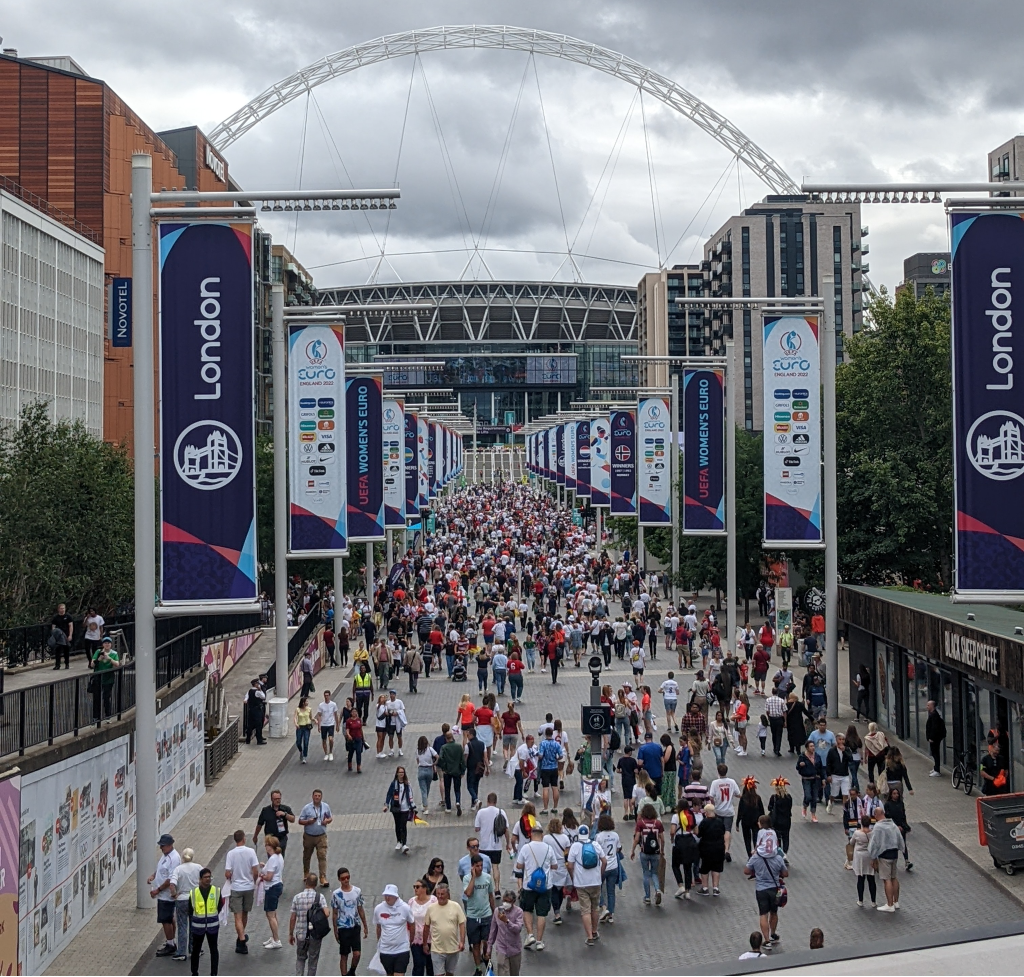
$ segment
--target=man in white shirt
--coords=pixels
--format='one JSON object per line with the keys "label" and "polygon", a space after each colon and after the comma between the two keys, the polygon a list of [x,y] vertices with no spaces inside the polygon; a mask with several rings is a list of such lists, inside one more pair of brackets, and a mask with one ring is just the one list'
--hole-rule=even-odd
{"label": "man in white shirt", "polygon": [[724,843],[726,861],[731,862],[731,856],[729,851],[732,829],[734,821],[734,803],[741,793],[740,787],[733,779],[728,777],[728,768],[726,764],[717,764],[718,778],[711,783],[709,790],[709,799],[715,806],[716,816],[722,819],[725,827]]}
{"label": "man in white shirt", "polygon": [[[520,902],[528,935],[524,947],[543,950],[545,946],[543,939],[547,916],[550,911],[550,900],[551,872],[557,867],[553,851],[543,840],[544,828],[537,822],[532,828],[530,841],[520,846],[514,869],[522,873],[523,884]],[[536,936],[533,930],[536,925]]]}
{"label": "man in white shirt", "polygon": [[148,879],[151,897],[157,900],[158,920],[163,929],[165,937],[165,945],[156,951],[156,956],[166,956],[179,955],[184,952],[184,948],[178,948],[175,939],[175,902],[171,887],[173,874],[180,864],[180,856],[174,848],[174,838],[167,833],[160,837],[158,844],[161,854],[156,871]]}
{"label": "man in white shirt", "polygon": [[333,762],[333,747],[335,730],[340,724],[340,713],[336,702],[332,700],[330,690],[325,690],[323,694],[325,700],[318,705],[316,717],[316,723],[320,732],[325,760]]}
{"label": "man in white shirt", "polygon": [[642,679],[645,666],[646,657],[646,653],[644,648],[639,641],[634,640],[630,652],[629,659],[632,669],[633,676],[638,679]]}
{"label": "man in white shirt", "polygon": [[231,883],[231,890],[229,898],[229,910],[234,916],[236,935],[235,953],[248,954],[246,928],[249,914],[253,907],[256,881],[259,870],[259,861],[254,850],[246,845],[245,832],[239,829],[234,832],[235,847],[228,851],[225,861],[225,879]]}
{"label": "man in white shirt", "polygon": [[[567,858],[567,868],[579,898],[579,908],[586,935],[587,946],[594,945],[599,926],[600,898],[603,875],[607,865],[607,858],[602,849],[591,842],[588,827],[584,824],[579,827],[578,840],[570,846]],[[589,867],[583,863],[590,857],[590,848],[596,858],[596,864]]]}
{"label": "man in white shirt", "polygon": [[[497,806],[497,793],[488,793],[486,806],[480,809],[476,814],[474,826],[480,840],[480,853],[490,859],[496,890],[500,892],[500,865],[503,849],[509,849],[510,829],[510,820],[505,812]],[[494,829],[499,816],[503,819],[505,827],[502,835],[496,835]]]}

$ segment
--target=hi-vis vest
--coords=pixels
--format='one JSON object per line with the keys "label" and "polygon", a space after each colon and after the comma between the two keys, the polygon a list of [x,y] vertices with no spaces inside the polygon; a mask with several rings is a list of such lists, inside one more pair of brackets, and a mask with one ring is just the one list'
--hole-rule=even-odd
{"label": "hi-vis vest", "polygon": [[371,686],[372,676],[368,673],[366,674],[357,674],[355,677],[355,685],[357,690],[369,690]]}
{"label": "hi-vis vest", "polygon": [[192,891],[190,897],[193,911],[191,919],[192,929],[197,932],[216,932],[219,928],[219,905],[221,894],[219,887],[211,886],[205,900],[201,888],[197,886]]}

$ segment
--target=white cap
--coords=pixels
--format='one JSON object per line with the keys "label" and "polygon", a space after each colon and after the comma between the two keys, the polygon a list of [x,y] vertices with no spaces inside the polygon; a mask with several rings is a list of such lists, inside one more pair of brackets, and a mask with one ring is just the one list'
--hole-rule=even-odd
{"label": "white cap", "polygon": [[383,896],[401,897],[399,891],[396,885],[390,884],[386,885],[383,891]]}

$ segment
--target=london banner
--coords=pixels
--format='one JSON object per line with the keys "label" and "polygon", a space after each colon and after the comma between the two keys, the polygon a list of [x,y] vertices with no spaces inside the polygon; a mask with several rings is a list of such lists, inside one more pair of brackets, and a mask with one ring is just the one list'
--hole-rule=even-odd
{"label": "london banner", "polygon": [[381,454],[383,413],[382,377],[361,375],[347,378],[346,428],[347,458],[347,503],[349,542],[367,542],[385,539],[383,468]]}
{"label": "london banner", "polygon": [[610,454],[610,426],[608,417],[603,416],[590,419],[591,441],[590,471],[591,475],[591,506],[605,508],[610,505],[611,483]]}
{"label": "london banner", "polygon": [[566,488],[575,492],[577,488],[577,468],[576,437],[577,421],[565,423],[564,430],[565,483]]}
{"label": "london banner", "polygon": [[404,456],[405,452],[404,439],[405,432],[404,407],[404,400],[391,398],[383,400],[382,425],[382,455],[384,480],[385,528],[399,527],[404,529],[406,522],[406,488]]}
{"label": "london banner", "polygon": [[764,515],[764,548],[818,548],[822,544],[820,466],[820,369],[818,316],[813,315],[765,315],[763,319]]}
{"label": "london banner", "polygon": [[955,546],[955,592],[957,599],[1024,601],[1024,507],[1021,503],[1024,471],[1024,374],[1014,368],[1014,329],[1012,305],[1016,276],[1024,261],[1024,215],[1017,212],[951,213],[954,496],[956,519]]}
{"label": "london banner", "polygon": [[289,328],[288,384],[290,505],[289,510],[289,552],[309,557],[332,557],[342,555],[347,547],[347,474],[345,459],[345,377],[343,325],[296,325]]}
{"label": "london banner", "polygon": [[711,535],[725,532],[724,371],[720,369],[703,369],[685,368],[683,375],[683,443],[685,447],[682,476],[684,492],[683,532],[688,534]]}
{"label": "london banner", "polygon": [[254,601],[257,596],[256,550],[252,231],[252,223],[176,222],[159,223],[159,331],[161,566],[160,596],[163,603]]}
{"label": "london banner", "polygon": [[591,423],[588,419],[576,422],[576,442],[574,448],[576,460],[576,495],[581,498],[590,499],[592,494],[591,487],[591,460],[590,437]]}
{"label": "london banner", "polygon": [[428,455],[429,425],[426,417],[418,414],[417,427],[417,445],[419,457],[418,468],[418,479],[419,509],[425,509],[429,508],[430,495],[429,490],[429,469],[430,465]]}
{"label": "london banner", "polygon": [[407,409],[405,413],[404,435],[405,439],[405,481],[406,503],[406,515],[409,519],[418,516],[419,510],[419,474],[418,467],[419,455],[417,441],[418,415],[414,412]]}
{"label": "london banner", "polygon": [[669,450],[671,442],[671,413],[668,399],[661,397],[648,397],[639,399],[637,414],[637,489],[639,500],[639,524],[646,526],[662,526],[671,524],[672,492],[670,455]]}
{"label": "london banner", "polygon": [[610,436],[610,515],[636,515],[636,413],[632,410],[613,410],[610,416],[611,431]]}
{"label": "london banner", "polygon": [[428,432],[427,443],[428,485],[428,499],[432,500],[436,497],[438,490],[438,474],[439,468],[438,449],[437,422],[427,420],[427,427]]}
{"label": "london banner", "polygon": [[555,479],[558,485],[566,485],[565,454],[565,423],[555,425]]}

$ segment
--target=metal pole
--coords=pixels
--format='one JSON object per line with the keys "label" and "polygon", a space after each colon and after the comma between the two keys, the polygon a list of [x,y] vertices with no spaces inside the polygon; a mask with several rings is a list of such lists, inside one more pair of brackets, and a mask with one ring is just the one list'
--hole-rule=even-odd
{"label": "metal pole", "polygon": [[[591,755],[590,776],[600,778],[603,774],[603,735],[593,733],[590,737],[590,749]],[[601,706],[601,689],[598,677],[592,677],[590,692],[590,706],[595,707]]]}
{"label": "metal pole", "polygon": [[735,369],[735,342],[729,339],[726,343],[726,395],[725,399],[726,421],[726,459],[727,475],[726,496],[727,564],[727,648],[734,650],[738,623],[736,510],[735,413],[733,399],[737,389],[733,385],[737,376]]}
{"label": "metal pole", "polygon": [[374,567],[373,542],[366,542],[365,586],[367,597],[367,603],[372,614],[374,591]]}
{"label": "metal pole", "polygon": [[335,602],[335,627],[337,630],[340,609],[344,591],[344,582],[343,557],[335,557],[333,561],[334,586]]}
{"label": "metal pole", "polygon": [[478,484],[478,461],[477,426],[478,404],[476,397],[474,395],[473,408],[473,483]]}
{"label": "metal pole", "polygon": [[150,215],[150,196],[152,192],[152,157],[147,154],[132,154],[133,314],[136,325],[133,354],[134,444],[134,477],[136,757],[137,846],[136,895],[138,909],[149,909],[153,903],[143,864],[154,857],[157,839],[156,702],[155,673],[155,626],[154,605],[156,590],[155,558],[156,512],[153,480],[155,447],[154,369],[152,221]]}
{"label": "metal pole", "polygon": [[832,275],[822,275],[822,297],[824,302],[822,358],[823,414],[823,443],[824,467],[822,511],[825,554],[826,688],[829,716],[837,719],[839,715],[838,633],[838,582],[836,417],[836,334],[834,280]]}
{"label": "metal pole", "polygon": [[637,560],[638,572],[642,575],[644,572],[645,555],[644,550],[644,526],[640,525],[638,520],[638,533]]}
{"label": "metal pole", "polygon": [[680,566],[681,496],[679,489],[680,473],[678,438],[679,374],[673,371],[670,382],[671,442],[670,461],[672,556],[672,595],[673,605],[678,607],[678,578]]}
{"label": "metal pole", "polygon": [[596,550],[597,554],[600,554],[602,550],[603,526],[603,508],[595,508],[596,518]]}
{"label": "metal pole", "polygon": [[276,685],[275,694],[287,699],[288,681],[288,628],[287,624],[288,580],[287,551],[288,539],[287,442],[286,341],[284,315],[284,283],[276,283],[271,286],[272,335],[273,431],[274,482],[275,638]]}
{"label": "metal pole", "polygon": [[386,569],[389,574],[394,562],[393,553],[393,531],[387,528],[386,533],[385,549],[386,551]]}

